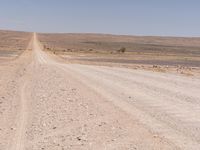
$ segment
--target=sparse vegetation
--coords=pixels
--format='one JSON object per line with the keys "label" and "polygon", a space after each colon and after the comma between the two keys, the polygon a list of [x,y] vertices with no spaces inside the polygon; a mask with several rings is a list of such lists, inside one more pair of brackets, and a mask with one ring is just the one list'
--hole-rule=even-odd
{"label": "sparse vegetation", "polygon": [[125,47],[121,47],[118,51],[120,53],[125,53],[126,49]]}
{"label": "sparse vegetation", "polygon": [[143,64],[141,63],[147,64],[154,65],[180,65],[195,66],[199,66],[200,62],[200,38],[183,38],[175,37],[177,38],[169,37],[148,37],[126,36],[107,35],[99,34],[39,34],[40,41],[50,47],[54,44],[56,54],[61,54],[66,53],[61,51],[61,49],[66,49],[70,54],[81,55],[80,53],[84,53],[84,57],[94,57],[94,61],[97,61],[99,57],[102,61],[117,62]]}

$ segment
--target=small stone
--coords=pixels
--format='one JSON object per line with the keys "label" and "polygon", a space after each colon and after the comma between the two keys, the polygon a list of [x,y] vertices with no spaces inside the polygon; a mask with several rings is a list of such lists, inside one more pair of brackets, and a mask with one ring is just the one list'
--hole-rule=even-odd
{"label": "small stone", "polygon": [[81,141],[81,138],[79,137],[76,138],[78,139],[76,140]]}
{"label": "small stone", "polygon": [[154,138],[157,138],[159,136],[157,135],[153,135]]}

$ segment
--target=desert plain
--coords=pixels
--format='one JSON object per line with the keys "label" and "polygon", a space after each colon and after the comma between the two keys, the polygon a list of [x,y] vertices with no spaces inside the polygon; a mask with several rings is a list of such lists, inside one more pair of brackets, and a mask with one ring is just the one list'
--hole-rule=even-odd
{"label": "desert plain", "polygon": [[200,38],[166,37],[126,36],[118,35],[92,34],[54,34],[34,33],[11,31],[0,31],[0,150],[120,150],[200,150]]}

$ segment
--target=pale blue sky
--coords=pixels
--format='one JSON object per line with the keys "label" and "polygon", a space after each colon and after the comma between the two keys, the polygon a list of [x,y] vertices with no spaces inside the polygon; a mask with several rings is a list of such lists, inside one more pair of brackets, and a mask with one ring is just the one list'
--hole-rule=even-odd
{"label": "pale blue sky", "polygon": [[43,32],[49,32],[92,33],[105,33],[118,34],[141,35],[151,35],[174,36],[200,36],[200,0],[0,0],[0,29],[6,29],[30,31]]}

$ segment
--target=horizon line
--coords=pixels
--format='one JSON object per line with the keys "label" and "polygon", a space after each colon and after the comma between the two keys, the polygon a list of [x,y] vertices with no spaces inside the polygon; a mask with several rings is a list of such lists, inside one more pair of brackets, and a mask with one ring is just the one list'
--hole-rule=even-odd
{"label": "horizon line", "polygon": [[9,29],[7,28],[3,29],[5,28],[0,28],[0,31],[4,31],[17,32],[24,32],[33,33],[48,34],[90,34],[105,35],[121,36],[131,36],[135,37],[133,36],[138,37],[156,37],[171,38],[200,38],[200,36],[183,36],[179,35],[181,36],[177,35],[152,35],[136,34],[118,34],[114,33],[98,32],[39,32],[35,31],[21,30]]}

